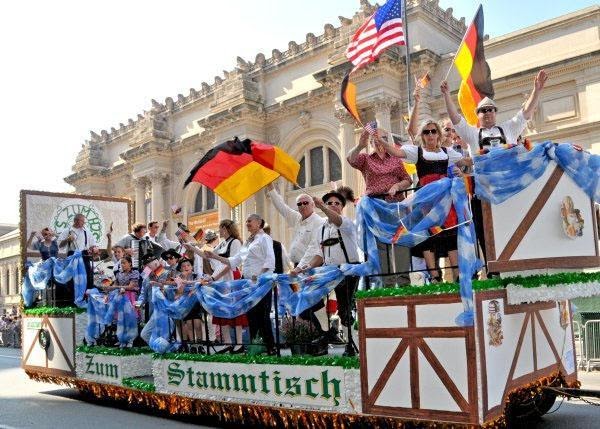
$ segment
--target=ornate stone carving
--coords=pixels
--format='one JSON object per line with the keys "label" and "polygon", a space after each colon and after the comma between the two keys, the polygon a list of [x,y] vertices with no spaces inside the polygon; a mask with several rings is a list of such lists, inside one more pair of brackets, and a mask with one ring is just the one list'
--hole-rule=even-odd
{"label": "ornate stone carving", "polygon": [[349,113],[343,106],[336,106],[335,112],[334,115],[342,124],[352,124],[356,121],[354,119]]}
{"label": "ornate stone carving", "polygon": [[210,91],[210,85],[208,83],[204,82],[202,82],[201,85],[201,89],[203,93],[206,93]]}
{"label": "ornate stone carving", "polygon": [[174,102],[172,98],[171,97],[167,97],[165,100],[165,104],[168,110],[172,110],[174,107]]}
{"label": "ornate stone carving", "polygon": [[337,32],[335,28],[332,24],[328,23],[324,25],[324,36],[328,39],[333,38],[336,36]]}
{"label": "ornate stone carving", "polygon": [[294,41],[291,41],[288,43],[288,47],[291,55],[293,55],[297,54],[300,50],[300,48],[298,44]]}
{"label": "ornate stone carving", "polygon": [[256,55],[255,62],[256,66],[260,67],[264,67],[264,66],[266,63],[266,59],[264,54],[263,53],[259,53]]}
{"label": "ornate stone carving", "polygon": [[312,33],[307,33],[306,37],[306,41],[309,46],[312,47],[316,45],[318,41],[317,37]]}
{"label": "ornate stone carving", "polygon": [[301,125],[306,128],[310,126],[310,120],[312,117],[311,113],[307,111],[301,111],[298,119]]}
{"label": "ornate stone carving", "polygon": [[276,62],[280,61],[282,57],[282,52],[277,49],[273,49],[272,52],[272,57],[275,62]]}
{"label": "ornate stone carving", "polygon": [[280,141],[281,135],[280,137],[280,132],[279,128],[275,127],[272,127],[268,128],[266,132],[267,142],[274,145],[278,145]]}
{"label": "ornate stone carving", "polygon": [[373,108],[376,113],[390,113],[391,108],[398,102],[390,97],[382,97],[380,98],[375,98],[371,103]]}

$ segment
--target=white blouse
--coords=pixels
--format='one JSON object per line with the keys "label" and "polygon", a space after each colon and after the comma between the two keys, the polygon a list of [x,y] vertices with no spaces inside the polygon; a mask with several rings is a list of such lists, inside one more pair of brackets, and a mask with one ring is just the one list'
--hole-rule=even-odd
{"label": "white blouse", "polygon": [[264,268],[267,272],[272,272],[275,268],[275,257],[273,247],[273,242],[270,236],[261,231],[257,233],[252,242],[243,245],[237,254],[229,257],[228,259],[231,267],[237,267],[242,265],[242,274],[244,279],[250,279],[254,276],[258,277],[262,273]]}
{"label": "white blouse", "polygon": [[[447,154],[441,149],[437,152],[428,151],[423,147],[422,151],[424,159],[430,161],[442,161],[448,159],[451,164],[463,158],[463,155],[451,148],[450,147],[446,148]],[[405,153],[407,162],[414,164],[418,161],[418,146],[410,145],[405,145],[401,147]]]}

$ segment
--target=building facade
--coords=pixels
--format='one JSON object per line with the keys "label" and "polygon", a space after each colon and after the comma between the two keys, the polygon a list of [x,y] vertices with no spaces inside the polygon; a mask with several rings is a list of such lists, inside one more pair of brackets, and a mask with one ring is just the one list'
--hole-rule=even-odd
{"label": "building facade", "polygon": [[19,268],[20,264],[20,234],[17,225],[9,224],[0,224],[0,316],[5,312],[10,312],[13,305],[20,306],[20,295],[21,273]]}
{"label": "building facade", "polygon": [[[238,57],[235,68],[196,89],[161,102],[154,100],[150,109],[108,131],[92,132],[75,161],[72,174],[64,179],[80,193],[131,198],[135,203],[135,219],[139,221],[171,219],[171,229],[176,221],[211,227],[218,219],[232,218],[240,223],[250,213],[261,213],[272,226],[273,236],[287,242],[291,233],[261,191],[236,208],[229,207],[209,190],[194,182],[184,189],[183,184],[193,166],[214,145],[236,136],[264,141],[278,146],[300,161],[302,167],[299,180],[302,190],[280,180],[277,186],[290,205],[300,191],[319,196],[331,189],[331,182],[339,181],[351,186],[359,196],[365,188],[361,175],[346,163],[346,154],[355,144],[360,131],[339,102],[340,83],[350,67],[343,54],[353,33],[375,9],[368,1],[362,0],[353,18],[340,17],[339,25],[326,24],[321,35],[307,34],[304,42],[290,41],[286,51],[273,50],[269,56],[259,52],[252,62]],[[513,115],[527,98],[535,76],[541,67],[548,71],[549,79],[536,113],[525,132],[533,140],[571,141],[600,154],[600,7],[595,6],[486,41],[485,48],[495,87],[499,121]],[[453,16],[452,9],[442,10],[436,0],[407,0],[407,13],[411,74],[420,76],[428,71],[433,80],[422,96],[421,117],[443,118],[446,110],[438,87],[451,65],[468,23]],[[392,47],[384,52],[378,61],[364,68],[354,79],[358,88],[358,104],[364,121],[377,119],[380,127],[404,135],[404,117],[408,110],[405,47]],[[456,95],[459,84],[458,74],[452,71],[448,82]],[[171,206],[182,206],[182,214],[172,214]]]}

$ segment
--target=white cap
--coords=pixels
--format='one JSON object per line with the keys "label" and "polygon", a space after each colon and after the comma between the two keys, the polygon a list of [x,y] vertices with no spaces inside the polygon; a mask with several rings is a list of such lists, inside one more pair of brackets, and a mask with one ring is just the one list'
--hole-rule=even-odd
{"label": "white cap", "polygon": [[479,102],[477,106],[477,110],[481,109],[482,107],[486,107],[488,106],[497,109],[497,107],[495,103],[491,98],[487,97],[485,97]]}

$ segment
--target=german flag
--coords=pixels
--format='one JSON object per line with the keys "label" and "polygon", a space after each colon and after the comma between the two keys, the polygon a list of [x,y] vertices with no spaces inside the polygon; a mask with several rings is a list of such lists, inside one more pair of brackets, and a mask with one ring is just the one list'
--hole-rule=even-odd
{"label": "german flag", "polygon": [[293,183],[297,183],[297,177],[300,167],[299,163],[279,148],[264,143],[252,141],[248,139],[240,140],[236,137],[234,139],[218,145],[206,153],[191,171],[183,187],[192,182],[198,182],[211,189],[232,207],[236,206],[281,175]]}
{"label": "german flag", "polygon": [[394,235],[391,240],[394,245],[403,235],[404,235],[408,233],[407,229],[402,225],[400,225],[396,231]]}
{"label": "german flag", "polygon": [[458,95],[458,100],[463,114],[468,123],[472,125],[476,125],[478,121],[476,110],[477,105],[484,97],[494,98],[494,92],[491,79],[491,72],[489,66],[485,60],[483,41],[484,33],[484,18],[482,6],[480,5],[473,21],[468,28],[455,57],[454,63],[462,79]]}
{"label": "german flag", "polygon": [[430,233],[432,236],[441,233],[443,230],[443,228],[439,226],[436,226],[429,228]]}
{"label": "german flag", "polygon": [[341,102],[346,109],[357,122],[362,126],[362,122],[358,111],[356,99],[356,85],[349,80],[350,76],[349,72],[343,79],[341,87]]}

